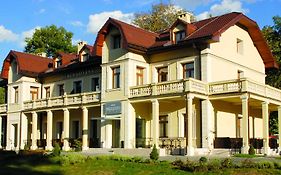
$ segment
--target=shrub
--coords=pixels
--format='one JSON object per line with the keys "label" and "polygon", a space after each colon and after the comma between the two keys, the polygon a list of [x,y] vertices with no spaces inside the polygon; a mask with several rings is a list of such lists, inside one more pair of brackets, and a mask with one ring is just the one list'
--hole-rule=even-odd
{"label": "shrub", "polygon": [[153,148],[150,154],[150,159],[155,161],[159,159],[159,155],[157,149],[156,150],[156,145],[154,144]]}
{"label": "shrub", "polygon": [[172,165],[178,168],[181,168],[184,164],[184,162],[182,160],[178,159],[176,159],[176,160],[172,162]]}
{"label": "shrub", "polygon": [[251,144],[250,147],[248,151],[249,155],[255,155],[255,150],[253,146]]}
{"label": "shrub", "polygon": [[242,161],[241,164],[241,168],[256,168],[257,166],[257,164],[250,159],[246,159]]}
{"label": "shrub", "polygon": [[221,166],[221,162],[219,160],[215,159],[211,161],[209,161],[209,163],[207,165],[209,171],[217,171],[222,168]]}
{"label": "shrub", "polygon": [[221,161],[221,166],[224,168],[232,168],[234,165],[232,159],[228,158],[224,159]]}
{"label": "shrub", "polygon": [[199,162],[200,163],[207,163],[208,161],[209,160],[205,157],[200,157]]}
{"label": "shrub", "polygon": [[52,155],[55,156],[60,156],[61,152],[61,149],[59,144],[57,143],[54,144],[54,150],[53,148]]}
{"label": "shrub", "polygon": [[76,139],[73,141],[72,147],[73,146],[75,151],[82,151],[82,144],[80,140]]}
{"label": "shrub", "polygon": [[88,158],[80,154],[67,154],[69,155],[64,155],[60,157],[59,162],[60,164],[65,166],[66,165],[74,165],[80,163],[84,163],[87,159]]}
{"label": "shrub", "polygon": [[30,150],[30,145],[31,144],[27,143],[24,145],[24,149],[25,151]]}
{"label": "shrub", "polygon": [[256,163],[257,167],[257,168],[262,169],[274,169],[275,167],[274,163],[273,162],[263,161],[265,162],[260,162]]}

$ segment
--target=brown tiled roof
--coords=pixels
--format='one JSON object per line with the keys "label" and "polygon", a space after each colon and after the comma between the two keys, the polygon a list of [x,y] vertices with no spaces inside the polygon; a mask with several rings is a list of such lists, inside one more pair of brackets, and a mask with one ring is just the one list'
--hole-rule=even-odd
{"label": "brown tiled roof", "polygon": [[33,77],[37,76],[39,73],[44,71],[48,69],[49,64],[52,63],[52,59],[35,55],[21,52],[11,50],[8,55],[4,61],[1,74],[1,78],[6,79],[8,78],[8,73],[10,65],[12,60],[15,59],[18,65],[18,70],[21,74]]}
{"label": "brown tiled roof", "polygon": [[73,60],[77,58],[77,55],[72,53],[69,53],[59,52],[58,55],[59,56],[62,58],[62,64],[63,66],[68,64],[72,62]]}

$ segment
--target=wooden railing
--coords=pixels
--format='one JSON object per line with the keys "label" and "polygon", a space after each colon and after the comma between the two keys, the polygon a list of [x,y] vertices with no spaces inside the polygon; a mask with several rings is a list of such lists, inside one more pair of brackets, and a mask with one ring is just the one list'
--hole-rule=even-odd
{"label": "wooden railing", "polygon": [[88,93],[84,93],[68,95],[61,96],[48,98],[43,99],[39,99],[30,101],[25,101],[24,104],[24,108],[25,110],[41,108],[53,107],[60,106],[76,105],[81,104],[85,104],[95,102],[99,102],[100,100],[100,92],[92,92]]}

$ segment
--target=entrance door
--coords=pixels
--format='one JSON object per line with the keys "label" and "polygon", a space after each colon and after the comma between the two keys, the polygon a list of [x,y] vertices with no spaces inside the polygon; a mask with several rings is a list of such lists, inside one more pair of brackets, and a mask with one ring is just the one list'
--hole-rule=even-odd
{"label": "entrance door", "polygon": [[120,146],[120,120],[113,120],[112,123],[112,148],[119,148]]}
{"label": "entrance door", "polygon": [[100,146],[100,139],[98,133],[99,133],[98,130],[99,130],[98,123],[100,121],[96,120],[91,120],[90,127],[90,147],[97,148],[101,147]]}
{"label": "entrance door", "polygon": [[137,118],[136,121],[136,145],[137,149],[139,147],[145,147],[146,145],[146,140],[145,136],[146,138],[145,127],[145,121],[146,120]]}

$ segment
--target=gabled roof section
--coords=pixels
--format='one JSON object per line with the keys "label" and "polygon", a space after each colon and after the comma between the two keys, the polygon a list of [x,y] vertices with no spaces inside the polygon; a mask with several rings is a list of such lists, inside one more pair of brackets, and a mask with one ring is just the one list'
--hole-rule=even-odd
{"label": "gabled roof section", "polygon": [[73,53],[68,53],[60,52],[57,54],[59,58],[60,56],[62,60],[62,66],[66,65],[70,63],[75,59],[77,58],[77,55]]}
{"label": "gabled roof section", "polygon": [[8,79],[8,74],[12,60],[14,60],[17,62],[18,66],[18,72],[21,74],[32,77],[36,77],[39,73],[44,71],[48,69],[49,64],[53,63],[52,62],[52,59],[35,55],[21,52],[11,50],[8,55],[4,60],[1,74],[1,78],[6,79]]}
{"label": "gabled roof section", "polygon": [[101,48],[102,48],[105,37],[109,32],[111,26],[113,26],[117,28],[120,32],[123,39],[123,47],[129,49],[131,48],[129,47],[136,47],[141,48],[145,50],[147,49],[155,43],[156,38],[158,34],[153,32],[147,31],[138,27],[131,25],[115,19],[111,18],[109,18],[102,28],[100,30],[98,33],[96,41],[94,47],[95,52],[94,50],[95,55],[101,56]]}
{"label": "gabled roof section", "polygon": [[79,56],[85,49],[89,50],[90,57],[91,56],[93,56],[94,50],[94,46],[93,46],[86,44],[81,48],[81,50],[79,52]]}

